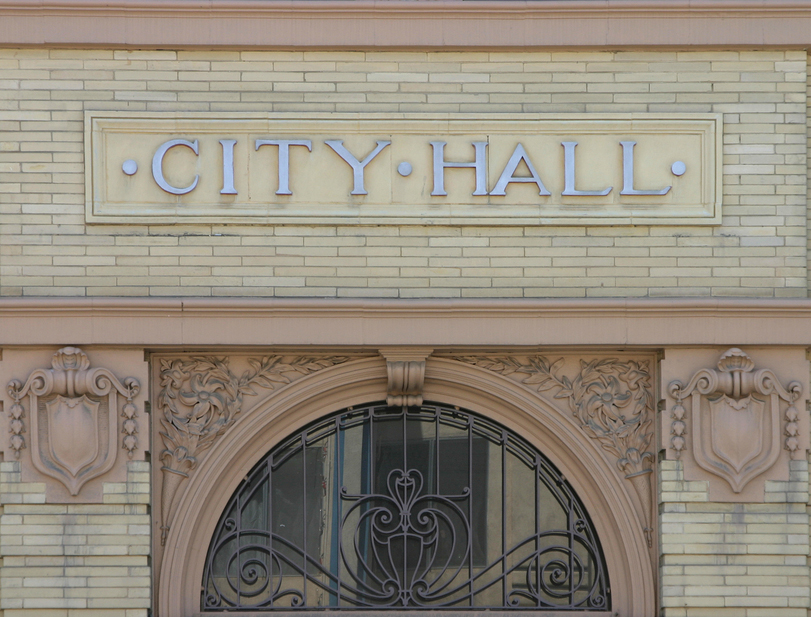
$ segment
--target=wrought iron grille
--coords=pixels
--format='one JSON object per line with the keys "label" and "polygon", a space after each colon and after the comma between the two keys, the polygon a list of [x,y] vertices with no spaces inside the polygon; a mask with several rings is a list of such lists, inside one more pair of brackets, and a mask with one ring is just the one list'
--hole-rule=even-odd
{"label": "wrought iron grille", "polygon": [[344,411],[321,420],[275,447],[251,472],[232,497],[218,525],[207,554],[201,601],[202,611],[391,608],[610,610],[610,593],[604,559],[593,525],[571,486],[542,454],[509,430],[477,414],[436,404],[405,408],[376,404]]}

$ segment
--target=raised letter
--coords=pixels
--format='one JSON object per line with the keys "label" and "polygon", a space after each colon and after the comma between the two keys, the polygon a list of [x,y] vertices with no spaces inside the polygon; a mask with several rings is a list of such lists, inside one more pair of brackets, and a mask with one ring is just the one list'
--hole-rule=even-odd
{"label": "raised letter", "polygon": [[196,175],[193,182],[188,187],[182,188],[174,187],[167,182],[163,174],[163,159],[168,150],[176,146],[184,146],[190,148],[198,156],[198,140],[190,141],[179,139],[174,139],[166,142],[159,147],[153,156],[152,165],[152,174],[155,181],[161,189],[171,194],[178,195],[189,193],[197,186],[199,179],[199,175]]}
{"label": "raised letter", "polygon": [[476,188],[472,195],[487,195],[487,179],[486,152],[487,142],[473,142],[475,153],[475,161],[470,163],[465,163],[445,162],[444,157],[444,148],[447,142],[429,142],[433,148],[433,160],[434,188],[431,196],[443,196],[447,195],[444,186],[444,169],[448,167],[457,168],[475,168],[476,176]]}
{"label": "raised letter", "polygon": [[623,188],[621,195],[666,195],[672,187],[670,186],[660,190],[638,190],[634,188],[634,148],[637,142],[633,141],[621,141],[620,143],[623,149]]}
{"label": "raised letter", "polygon": [[238,140],[221,140],[218,142],[222,145],[223,153],[223,187],[219,194],[229,194],[236,195],[237,191],[234,186],[234,147]]}
{"label": "raised letter", "polygon": [[377,147],[361,162],[344,147],[342,140],[328,140],[324,142],[329,146],[346,162],[350,165],[353,171],[354,186],[351,195],[367,195],[364,185],[364,169],[386,146],[390,145],[391,141],[377,141]]}
{"label": "raised letter", "polygon": [[302,146],[307,147],[309,151],[312,151],[312,144],[311,140],[261,140],[257,139],[255,143],[255,149],[258,150],[261,146],[268,145],[278,146],[279,150],[278,179],[279,181],[278,186],[277,195],[293,195],[289,188],[289,146]]}
{"label": "raised letter", "polygon": [[576,184],[575,175],[575,149],[578,142],[561,142],[564,149],[564,165],[565,187],[561,194],[564,196],[604,196],[609,194],[613,187],[610,187],[601,191],[582,191],[575,188]]}
{"label": "raised letter", "polygon": [[[506,188],[508,184],[513,182],[526,183],[536,183],[539,188],[539,195],[546,196],[551,194],[546,188],[537,172],[529,159],[524,147],[519,143],[515,149],[494,188],[490,195],[501,196],[506,195]],[[528,177],[518,177],[514,176],[515,171],[522,160],[524,161],[531,175]]]}

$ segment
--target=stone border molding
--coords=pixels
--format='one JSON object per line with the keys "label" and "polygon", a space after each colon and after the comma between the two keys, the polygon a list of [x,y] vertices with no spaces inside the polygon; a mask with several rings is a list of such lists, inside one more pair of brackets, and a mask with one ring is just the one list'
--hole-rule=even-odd
{"label": "stone border molding", "polygon": [[403,347],[405,348],[386,348],[380,349],[380,353],[386,360],[388,382],[386,403],[391,406],[403,406],[422,405],[426,360],[433,351],[432,349]]}
{"label": "stone border molding", "polygon": [[[803,388],[799,381],[790,381],[785,388],[771,369],[755,369],[755,362],[739,348],[730,348],[720,356],[716,369],[699,369],[685,384],[675,379],[668,385],[668,393],[676,402],[671,411],[670,447],[678,459],[689,443],[694,460],[701,468],[725,480],[736,494],[741,493],[749,482],[772,467],[780,455],[781,449],[787,449],[792,459],[804,458],[805,452],[800,448],[798,414],[794,404],[802,396]],[[789,405],[783,414],[780,408],[780,400]],[[689,420],[686,413],[685,401],[690,408]]]}
{"label": "stone border molding", "polygon": [[[811,41],[811,4],[806,0],[549,0],[537,3],[515,0],[470,2],[463,0],[376,0],[286,2],[282,0],[111,0],[1,0],[0,5],[0,38],[8,45],[95,46],[142,48],[166,48],[213,47],[327,49],[404,48],[485,49],[489,48],[624,47],[703,46],[707,47],[752,46],[806,47]],[[351,20],[353,28],[341,27]]]}
{"label": "stone border molding", "polygon": [[718,299],[714,298],[634,299],[548,299],[480,300],[466,299],[428,300],[365,299],[119,298],[4,298],[0,300],[0,345],[66,345],[78,338],[86,345],[141,346],[159,349],[167,347],[264,346],[296,348],[367,345],[376,349],[396,345],[425,346],[438,350],[448,346],[504,347],[551,346],[645,346],[656,348],[675,346],[738,345],[811,346],[811,299]]}
{"label": "stone border molding", "polygon": [[[636,504],[638,497],[627,483],[609,467],[596,440],[584,440],[578,423],[519,384],[499,374],[446,358],[430,358],[426,363],[423,397],[482,413],[525,437],[550,457],[584,501],[604,546],[616,611],[624,615],[651,615],[655,610],[655,590],[653,569],[647,544],[639,529],[644,526]],[[240,415],[228,432],[217,440],[188,481],[188,486],[177,499],[174,516],[184,524],[170,527],[157,574],[158,612],[162,617],[183,617],[199,613],[200,585],[206,552],[215,527],[228,499],[247,473],[266,452],[284,438],[325,414],[379,399],[387,384],[387,371],[379,357],[349,361],[300,378]]]}
{"label": "stone border molding", "polygon": [[[86,482],[109,471],[115,463],[119,444],[119,415],[123,416],[121,447],[126,450],[130,459],[138,446],[136,417],[137,411],[132,399],[140,392],[140,385],[137,379],[130,377],[120,380],[107,368],[91,368],[87,354],[77,347],[63,347],[52,356],[52,368],[34,370],[24,382],[14,379],[8,385],[8,392],[13,401],[10,411],[11,449],[19,460],[21,450],[25,447],[25,412],[23,401],[28,398],[29,433],[32,464],[39,472],[60,482],[67,488],[72,496],[76,496]],[[119,395],[126,401],[119,410]]]}

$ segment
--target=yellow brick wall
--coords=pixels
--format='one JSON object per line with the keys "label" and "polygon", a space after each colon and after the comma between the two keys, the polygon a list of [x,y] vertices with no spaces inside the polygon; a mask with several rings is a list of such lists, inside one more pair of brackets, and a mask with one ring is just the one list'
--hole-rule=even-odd
{"label": "yellow brick wall", "polygon": [[[0,296],[191,296],[468,297],[715,296],[803,297],[807,295],[806,224],[806,53],[798,51],[604,52],[330,52],[149,51],[0,49]],[[85,226],[82,115],[87,110],[180,110],[237,113],[241,111],[570,112],[722,112],[725,119],[724,176],[724,224],[720,227],[485,227],[219,226]]]}
{"label": "yellow brick wall", "polygon": [[130,461],[127,483],[105,485],[103,504],[89,505],[45,504],[45,486],[39,483],[21,483],[20,462],[2,462],[0,466],[0,553],[2,557],[0,568],[0,613],[5,617],[147,617],[150,605],[150,566],[149,463]]}
{"label": "yellow brick wall", "polygon": [[811,583],[807,561],[809,554],[809,515],[807,511],[809,482],[808,463],[804,461],[790,461],[790,482],[766,481],[766,504],[710,503],[707,482],[684,481],[681,461],[661,461],[659,467],[661,555],[660,560],[660,594],[663,617],[807,617],[811,601]]}
{"label": "yellow brick wall", "polygon": [[[801,297],[807,296],[807,108],[811,100],[805,51],[487,53],[144,51],[0,49],[0,296],[202,296],[461,297],[722,296]],[[88,110],[172,111],[501,112],[718,112],[724,114],[724,224],[720,227],[565,227],[141,226],[88,226],[84,222],[83,111]],[[45,505],[43,485],[21,483],[18,462],[0,463],[0,609],[5,617],[146,617],[149,604],[149,464],[131,463],[128,483],[106,485],[103,505]],[[664,617],[806,617],[809,605],[808,470],[805,462],[792,462],[792,482],[768,484],[769,504],[710,504],[706,484],[683,481],[678,461],[660,463],[661,599]]]}

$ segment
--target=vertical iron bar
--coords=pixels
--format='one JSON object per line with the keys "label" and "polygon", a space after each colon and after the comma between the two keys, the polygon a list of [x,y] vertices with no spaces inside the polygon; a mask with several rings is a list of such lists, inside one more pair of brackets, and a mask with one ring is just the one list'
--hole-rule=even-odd
{"label": "vertical iron bar", "polygon": [[333,485],[332,493],[333,503],[333,512],[331,526],[333,537],[331,541],[330,569],[335,577],[336,594],[334,600],[334,606],[341,606],[341,589],[340,568],[341,564],[340,553],[342,526],[342,518],[340,492],[343,482],[343,436],[341,432],[340,422],[341,416],[336,416],[334,421],[335,431],[335,443]]}
{"label": "vertical iron bar", "polygon": [[302,606],[307,606],[307,559],[308,555],[307,534],[307,526],[308,522],[307,515],[307,473],[306,458],[307,454],[306,441],[306,432],[301,433],[302,457],[303,489],[303,572],[302,592],[303,598]]}
{"label": "vertical iron bar", "polygon": [[435,466],[435,482],[434,493],[438,495],[441,494],[439,469],[440,465],[439,456],[439,409],[435,408],[434,413],[435,446],[434,468]]}
{"label": "vertical iron bar", "polygon": [[[273,512],[273,458],[271,455],[268,459],[268,518],[270,534],[269,541],[270,539],[270,606],[272,606],[275,599],[273,596]],[[281,560],[279,563],[279,578],[281,581],[282,575]]]}
{"label": "vertical iron bar", "polygon": [[236,513],[236,526],[237,562],[237,595],[238,601],[241,605],[241,586],[242,578],[241,555],[241,505],[242,491],[239,491],[237,496]]}
{"label": "vertical iron bar", "polygon": [[401,409],[402,421],[403,419],[402,426],[403,452],[403,471],[407,473],[408,469],[407,444],[407,427],[406,423],[407,409],[404,405]]}
{"label": "vertical iron bar", "polygon": [[[365,493],[370,495],[374,492],[374,488],[376,480],[376,468],[375,435],[374,431],[375,421],[374,408],[369,408],[368,424],[369,428],[368,432],[369,440],[367,447],[367,455],[369,459],[369,474],[366,480],[366,486],[363,487]],[[367,520],[365,524],[369,534],[368,538],[364,537],[363,548],[364,546],[364,560],[368,563],[366,559],[368,556],[369,545],[371,541],[371,524]],[[368,581],[368,572],[364,571],[363,577],[364,582]],[[365,505],[362,513],[368,511],[369,505]]]}
{"label": "vertical iron bar", "polygon": [[[473,576],[474,568],[472,535],[473,537],[473,497],[474,493],[473,484],[473,424],[474,420],[471,416],[467,416],[468,441],[468,528],[469,526],[467,537],[468,548],[470,604],[471,608],[475,605]],[[488,559],[485,558],[485,564]]]}
{"label": "vertical iron bar", "polygon": [[571,607],[574,603],[574,599],[573,595],[574,587],[573,588],[574,574],[573,570],[574,562],[573,558],[574,544],[574,532],[573,511],[574,509],[569,495],[569,512],[570,524],[569,528],[570,532],[568,535],[569,561],[569,603]]}
{"label": "vertical iron bar", "polygon": [[[440,455],[439,442],[440,437],[439,432],[439,423],[440,411],[438,407],[434,407],[434,429],[435,447],[434,466],[435,484],[433,493],[440,496],[442,493],[440,489],[440,477],[439,473],[440,463],[439,459]],[[439,552],[440,548],[438,540],[430,558],[435,558]],[[453,560],[453,552],[455,548],[455,542],[450,549],[450,559]]]}
{"label": "vertical iron bar", "polygon": [[[402,408],[403,426],[403,456],[404,468],[403,470],[405,474],[404,481],[406,480],[408,473],[407,435],[407,409],[404,405]],[[407,579],[407,564],[408,542],[408,535],[406,530],[403,541],[403,569],[401,573],[401,579],[402,583],[405,583]],[[401,518],[400,524],[402,524],[402,520]]]}
{"label": "vertical iron bar", "polygon": [[[367,495],[373,494],[373,488],[375,480],[375,467],[374,434],[375,412],[374,405],[366,408],[366,420],[363,420],[363,412],[361,412],[361,465],[360,494]],[[362,557],[364,563],[368,563],[367,561],[371,532],[367,535],[361,535],[358,544],[358,550],[362,551],[364,555],[356,555],[357,559]],[[367,504],[362,506],[359,512],[360,518],[358,522],[359,528],[363,534],[363,529],[370,530],[369,521],[364,521],[362,514],[368,511],[369,505]],[[369,574],[365,568],[358,572],[358,576],[365,584],[368,580]],[[359,586],[359,596],[363,594],[363,586]],[[366,526],[361,529],[361,525]]]}
{"label": "vertical iron bar", "polygon": [[374,439],[374,423],[375,421],[374,408],[370,408],[368,412],[368,430],[369,442],[367,448],[369,460],[369,475],[367,479],[367,485],[362,488],[368,494],[372,494],[372,488],[374,484],[376,476],[375,462]]}
{"label": "vertical iron bar", "polygon": [[501,546],[502,550],[502,586],[503,590],[502,597],[502,605],[506,607],[507,601],[507,572],[508,566],[507,562],[506,549],[507,540],[506,535],[506,454],[506,432],[503,428],[501,432],[502,466],[502,480],[501,491],[502,495],[501,512],[501,530],[502,542]]}
{"label": "vertical iron bar", "polygon": [[[540,530],[540,499],[541,495],[540,484],[540,460],[536,453],[535,458],[535,466],[534,470],[535,488],[535,551],[538,561],[536,568],[536,589],[537,595],[536,606],[540,608],[541,602],[541,588],[540,581],[541,573],[539,552],[540,550],[540,540],[539,536]],[[529,567],[532,568],[532,561],[530,561]],[[529,571],[528,573],[528,581],[529,579]]]}

